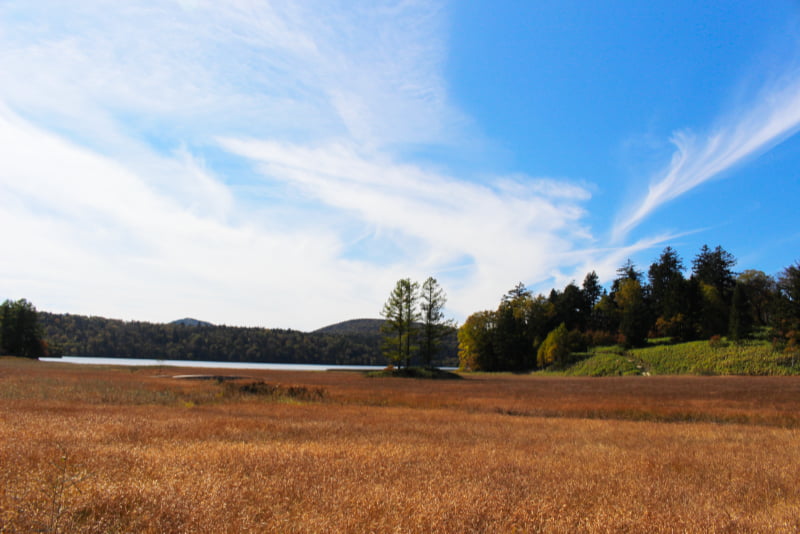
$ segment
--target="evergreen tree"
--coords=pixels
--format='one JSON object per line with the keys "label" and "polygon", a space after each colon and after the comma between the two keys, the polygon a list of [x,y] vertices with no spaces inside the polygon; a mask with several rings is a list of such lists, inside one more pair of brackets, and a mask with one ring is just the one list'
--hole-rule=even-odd
{"label": "evergreen tree", "polygon": [[746,299],[749,305],[751,322],[755,325],[764,326],[770,324],[773,305],[777,296],[777,287],[775,279],[762,271],[750,269],[742,272],[737,278],[736,283],[741,286],[744,291]]}
{"label": "evergreen tree", "polygon": [[641,346],[645,344],[650,324],[641,284],[637,280],[630,278],[621,281],[616,297],[616,301],[621,311],[620,324],[620,332],[625,338],[625,345],[630,346]]}
{"label": "evergreen tree", "polygon": [[537,295],[536,297],[529,300],[527,308],[527,318],[528,338],[533,342],[531,354],[536,354],[539,346],[551,330],[555,328],[557,318],[555,307],[549,300],[542,295]]}
{"label": "evergreen tree", "polygon": [[600,298],[593,308],[590,323],[593,330],[605,332],[615,335],[619,328],[620,322],[620,310],[613,298],[605,292]]}
{"label": "evergreen tree", "polygon": [[699,329],[704,336],[721,335],[728,332],[728,322],[730,315],[730,306],[736,279],[733,271],[736,261],[733,255],[718,246],[712,251],[707,245],[703,245],[700,252],[693,261],[693,272],[692,277],[699,285],[701,300],[698,319]]}
{"label": "evergreen tree", "polygon": [[797,336],[800,331],[800,261],[795,264],[788,267],[782,271],[777,280],[778,298],[774,322],[779,331],[785,334],[792,332]]}
{"label": "evergreen tree", "polygon": [[562,292],[552,292],[551,296],[555,309],[557,323],[564,322],[568,330],[575,329],[585,329],[588,322],[590,311],[585,295],[573,282],[566,286]]}
{"label": "evergreen tree", "polygon": [[800,319],[800,260],[794,265],[792,265],[783,270],[778,279],[777,285],[780,297],[784,302],[787,314],[795,319]]}
{"label": "evergreen tree", "polygon": [[612,283],[611,294],[613,298],[619,290],[619,288],[621,283],[626,280],[633,280],[641,283],[643,277],[643,273],[637,269],[634,263],[631,259],[627,259],[624,265],[616,270],[617,277]]}
{"label": "evergreen tree", "polygon": [[601,297],[603,289],[599,282],[599,278],[594,270],[589,273],[585,276],[582,286],[582,291],[585,302],[585,308],[591,311],[591,310]]}
{"label": "evergreen tree", "polygon": [[730,302],[735,284],[735,274],[732,269],[736,264],[736,260],[732,254],[724,250],[721,246],[717,246],[712,252],[707,245],[703,245],[700,252],[693,261],[693,276],[701,282],[715,287],[719,295],[726,304]]}
{"label": "evergreen tree", "polygon": [[40,327],[38,323],[38,314],[35,307],[24,298],[17,301],[6,300],[0,307],[0,354],[4,354],[32,358],[37,358],[45,355],[45,351]]}
{"label": "evergreen tree", "polygon": [[453,328],[452,322],[444,319],[443,309],[446,302],[446,295],[435,278],[429,277],[423,284],[420,296],[420,304],[422,321],[421,328],[420,353],[423,362],[426,366],[430,366],[440,347],[442,338]]}
{"label": "evergreen tree", "polygon": [[521,282],[503,297],[496,313],[496,322],[494,346],[500,366],[507,370],[520,371],[535,367],[535,355],[533,351],[533,340],[528,323],[528,313],[530,308],[531,294]]}
{"label": "evergreen tree", "polygon": [[385,304],[381,313],[385,320],[382,330],[384,334],[384,353],[390,363],[400,366],[404,365],[410,366],[412,356],[417,347],[415,343],[415,324],[421,317],[417,309],[419,285],[407,278],[398,281],[394,289]]}
{"label": "evergreen tree", "polygon": [[724,335],[728,330],[728,321],[730,313],[729,307],[720,294],[716,286],[699,281],[698,285],[700,293],[699,310],[699,331],[705,337],[710,337],[716,335]]}
{"label": "evergreen tree", "polygon": [[683,274],[684,266],[682,261],[674,249],[666,247],[657,261],[652,264],[648,271],[648,277],[650,288],[650,296],[652,308],[655,316],[668,320],[679,314],[686,314],[688,305],[686,291],[686,281]]}
{"label": "evergreen tree", "polygon": [[730,339],[737,342],[749,334],[752,325],[749,305],[743,285],[737,284],[733,292],[729,322],[729,327],[728,334]]}

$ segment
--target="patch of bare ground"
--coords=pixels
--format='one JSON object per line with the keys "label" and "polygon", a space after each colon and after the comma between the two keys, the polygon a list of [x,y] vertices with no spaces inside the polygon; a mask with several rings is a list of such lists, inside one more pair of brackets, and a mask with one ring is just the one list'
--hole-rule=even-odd
{"label": "patch of bare ground", "polygon": [[[800,437],[800,429],[786,412],[798,409],[800,384],[797,379],[689,378],[578,379],[489,376],[451,382],[366,378],[356,373],[263,373],[254,380],[326,393],[316,402],[251,394],[226,395],[226,384],[158,378],[149,372],[0,362],[0,532],[785,532],[800,531]],[[667,414],[694,414],[676,425]]]}

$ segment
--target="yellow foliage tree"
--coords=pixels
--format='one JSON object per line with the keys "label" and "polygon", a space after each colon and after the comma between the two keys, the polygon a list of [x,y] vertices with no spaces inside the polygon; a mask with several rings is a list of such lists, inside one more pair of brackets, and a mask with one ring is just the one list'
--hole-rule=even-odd
{"label": "yellow foliage tree", "polygon": [[539,349],[537,355],[537,363],[539,367],[545,367],[552,364],[562,364],[566,362],[570,354],[569,345],[569,333],[564,323],[561,323],[558,327],[549,333]]}

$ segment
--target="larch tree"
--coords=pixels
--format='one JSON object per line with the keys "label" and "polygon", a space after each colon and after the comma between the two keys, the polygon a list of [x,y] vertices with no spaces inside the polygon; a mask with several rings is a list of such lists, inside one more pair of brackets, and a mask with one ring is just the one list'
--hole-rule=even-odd
{"label": "larch tree", "polygon": [[632,280],[640,283],[641,286],[643,278],[643,273],[637,269],[635,263],[629,258],[621,267],[616,270],[617,277],[613,280],[611,288],[611,296],[614,297],[619,290],[621,283],[626,280]]}
{"label": "larch tree", "polygon": [[420,295],[421,321],[420,344],[420,354],[424,365],[430,367],[434,358],[438,352],[443,338],[454,326],[452,322],[445,319],[443,311],[447,299],[444,291],[439,285],[435,278],[430,277],[423,283]]}
{"label": "larch tree", "polygon": [[408,277],[398,281],[385,304],[381,313],[385,321],[381,329],[384,335],[383,351],[390,363],[400,366],[410,366],[412,355],[415,350],[416,324],[421,317],[417,309],[417,305],[419,297],[419,283],[411,281]]}

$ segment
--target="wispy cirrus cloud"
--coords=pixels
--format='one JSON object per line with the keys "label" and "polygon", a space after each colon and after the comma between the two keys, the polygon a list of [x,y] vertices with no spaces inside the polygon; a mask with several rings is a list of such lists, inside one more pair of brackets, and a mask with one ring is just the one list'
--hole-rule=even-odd
{"label": "wispy cirrus cloud", "polygon": [[0,20],[5,20],[0,65],[7,74],[0,94],[14,108],[73,133],[80,133],[84,141],[130,134],[178,138],[193,142],[202,141],[209,135],[243,133],[305,140],[339,134],[372,143],[445,141],[462,123],[462,116],[448,104],[440,70],[444,55],[439,2],[373,2],[355,8],[348,2],[327,2],[322,6],[307,2],[266,2],[255,0],[220,2],[109,3],[98,0],[71,5],[60,2],[20,2],[11,0],[0,5]]}
{"label": "wispy cirrus cloud", "polygon": [[656,174],[645,196],[619,218],[612,231],[614,241],[619,242],[632,230],[661,206],[707,181],[722,177],[725,172],[774,146],[800,130],[800,70],[795,70],[784,76],[780,82],[772,84],[763,90],[750,102],[733,112],[729,113],[708,136],[698,136],[688,131],[676,132],[671,139],[676,149],[668,166]]}
{"label": "wispy cirrus cloud", "polygon": [[286,2],[185,0],[178,2],[9,2],[0,5],[0,140],[0,219],[17,230],[7,241],[10,252],[0,264],[2,285],[48,309],[163,321],[190,314],[216,322],[311,329],[347,317],[374,316],[397,277],[437,275],[447,284],[452,312],[461,317],[493,303],[514,282],[547,280],[591,233],[582,223],[589,192],[576,183],[523,176],[457,177],[402,157],[403,146],[457,144],[471,129],[469,120],[450,103],[442,73],[445,55],[444,8],[439,2]]}
{"label": "wispy cirrus cloud", "polygon": [[[379,153],[364,152],[351,145],[336,144],[317,147],[292,146],[268,141],[225,139],[220,141],[226,149],[256,162],[265,180],[277,180],[291,185],[321,204],[337,210],[336,220],[359,221],[357,233],[368,229],[367,235],[358,236],[358,247],[364,247],[364,241],[382,241],[395,251],[383,259],[395,273],[408,272],[420,277],[428,273],[443,273],[447,283],[468,288],[469,295],[455,296],[452,300],[463,313],[477,302],[493,302],[515,280],[541,281],[550,278],[557,266],[563,263],[576,243],[590,241],[589,230],[581,224],[585,213],[582,204],[589,199],[589,191],[577,185],[527,177],[506,177],[482,184],[463,181],[413,165],[396,163]],[[344,242],[354,241],[343,232]]]}
{"label": "wispy cirrus cloud", "polygon": [[[345,287],[359,287],[354,272],[337,261],[339,244],[335,234],[320,227],[313,234],[298,230],[267,231],[258,220],[234,222],[204,210],[196,210],[192,199],[181,195],[169,196],[114,159],[102,156],[36,127],[8,111],[0,109],[0,141],[5,150],[0,178],[0,222],[15,231],[5,233],[4,244],[9,252],[0,261],[0,278],[11,297],[27,297],[37,302],[52,302],[55,309],[77,313],[99,313],[129,319],[169,320],[195,311],[215,322],[278,326],[307,325],[304,321],[320,320],[325,314],[316,315],[291,304],[297,298],[341,299],[343,308],[363,306],[360,297],[343,298],[342,289],[316,273],[318,269],[337,273]],[[194,162],[186,162],[184,172],[194,175]],[[181,170],[168,158],[164,165],[174,171]],[[304,280],[302,290],[294,285]]]}

